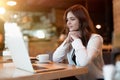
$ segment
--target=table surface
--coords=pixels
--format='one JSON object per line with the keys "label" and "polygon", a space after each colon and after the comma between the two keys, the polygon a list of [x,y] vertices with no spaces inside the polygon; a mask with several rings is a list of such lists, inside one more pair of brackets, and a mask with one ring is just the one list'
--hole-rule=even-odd
{"label": "table surface", "polygon": [[[14,66],[14,64],[10,59],[6,58],[0,57],[0,80],[44,80],[57,79],[65,77],[73,76],[78,75],[83,75],[87,73],[88,71],[86,67],[79,67],[66,64],[56,64],[58,65],[63,66],[66,68],[62,70],[50,71],[46,72],[34,73],[33,73],[18,69]],[[55,64],[57,63],[52,63]]]}

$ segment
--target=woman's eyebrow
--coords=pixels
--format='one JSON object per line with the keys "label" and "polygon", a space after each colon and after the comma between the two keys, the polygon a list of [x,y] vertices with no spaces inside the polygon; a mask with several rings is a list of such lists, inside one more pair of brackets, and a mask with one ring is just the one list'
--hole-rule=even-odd
{"label": "woman's eyebrow", "polygon": [[76,18],[74,16],[72,17],[67,18],[67,19]]}

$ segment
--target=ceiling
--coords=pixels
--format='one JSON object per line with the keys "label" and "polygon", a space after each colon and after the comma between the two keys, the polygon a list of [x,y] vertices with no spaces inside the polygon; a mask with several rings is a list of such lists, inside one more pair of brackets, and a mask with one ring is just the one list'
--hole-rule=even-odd
{"label": "ceiling", "polygon": [[88,9],[90,12],[99,13],[102,11],[100,10],[105,10],[106,3],[107,4],[111,2],[110,0],[13,0],[17,2],[17,5],[15,6],[8,6],[7,3],[6,5],[7,1],[11,1],[9,0],[0,0],[0,6],[4,6],[7,10],[22,11],[48,11],[52,9],[52,8],[57,9],[62,9],[64,10],[71,6],[75,4],[81,4],[88,7]]}
{"label": "ceiling", "polygon": [[6,2],[11,0],[9,0],[0,0],[0,6],[4,6],[7,10],[20,11],[36,11],[34,12],[38,11],[36,12],[41,11],[50,11],[52,8],[57,9],[62,9],[64,10],[71,6],[75,4],[81,4],[85,6],[87,6],[87,7],[89,11],[89,12],[99,14],[104,14],[106,8],[109,8],[109,3],[113,0],[14,0],[18,3],[17,4],[16,6],[9,6],[5,3],[8,3]]}
{"label": "ceiling", "polygon": [[11,6],[13,7],[6,5],[6,2],[10,0],[4,0],[0,0],[0,7],[1,5],[6,7],[6,9],[11,10],[17,10],[22,11],[20,10],[25,11],[42,11],[40,10],[44,11],[42,10],[46,11],[52,8],[61,9],[65,9],[75,4],[83,4],[87,1],[85,0],[14,0],[18,3],[17,4],[16,6]]}

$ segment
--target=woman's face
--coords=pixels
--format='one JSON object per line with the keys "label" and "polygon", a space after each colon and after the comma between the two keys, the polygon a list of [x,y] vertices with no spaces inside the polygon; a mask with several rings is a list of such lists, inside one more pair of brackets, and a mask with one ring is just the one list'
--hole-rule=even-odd
{"label": "woman's face", "polygon": [[69,29],[69,31],[78,31],[79,29],[79,22],[78,18],[74,16],[72,12],[68,12],[67,15],[67,26]]}

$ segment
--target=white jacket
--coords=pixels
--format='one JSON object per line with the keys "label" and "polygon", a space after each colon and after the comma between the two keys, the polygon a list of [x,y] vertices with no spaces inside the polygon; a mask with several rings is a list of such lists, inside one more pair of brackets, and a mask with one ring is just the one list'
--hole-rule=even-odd
{"label": "white jacket", "polygon": [[103,39],[100,35],[96,34],[92,34],[88,42],[87,47],[85,47],[82,43],[81,39],[77,39],[75,40],[71,43],[66,43],[66,40],[57,48],[53,55],[53,61],[56,62],[62,62],[66,57],[67,55],[68,62],[69,64],[74,65],[76,64],[74,62],[72,59],[72,55],[73,49],[75,49],[76,61],[77,64],[76,65],[79,66],[87,66],[88,68],[88,73],[84,75],[77,76],[77,79],[79,76],[79,80],[95,80],[99,78],[103,78],[102,72],[102,68],[104,64],[103,58],[102,55],[102,51]]}

